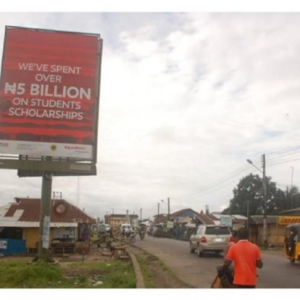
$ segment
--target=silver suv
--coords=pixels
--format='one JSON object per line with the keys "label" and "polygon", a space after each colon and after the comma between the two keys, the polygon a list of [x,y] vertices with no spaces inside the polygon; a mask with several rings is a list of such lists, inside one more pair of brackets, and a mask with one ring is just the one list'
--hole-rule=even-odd
{"label": "silver suv", "polygon": [[192,253],[196,252],[199,257],[203,256],[204,252],[211,252],[220,253],[226,249],[229,244],[233,239],[232,234],[229,227],[224,226],[210,225],[199,225],[192,234],[190,238],[190,252]]}

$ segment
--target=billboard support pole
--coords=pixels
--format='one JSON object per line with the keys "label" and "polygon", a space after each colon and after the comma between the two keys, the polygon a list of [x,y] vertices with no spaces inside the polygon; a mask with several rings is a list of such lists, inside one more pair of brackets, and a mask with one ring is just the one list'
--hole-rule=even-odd
{"label": "billboard support pole", "polygon": [[42,188],[41,197],[40,220],[39,237],[38,258],[44,261],[51,261],[50,256],[50,227],[51,209],[51,205],[52,183],[52,173],[45,171],[42,178]]}

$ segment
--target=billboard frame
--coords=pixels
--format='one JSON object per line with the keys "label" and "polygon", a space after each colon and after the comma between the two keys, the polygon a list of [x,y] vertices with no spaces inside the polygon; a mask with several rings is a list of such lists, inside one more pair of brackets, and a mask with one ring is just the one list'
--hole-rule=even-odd
{"label": "billboard frame", "polygon": [[91,159],[62,156],[52,156],[40,155],[34,156],[30,155],[10,154],[0,153],[0,169],[17,169],[19,177],[43,176],[44,171],[50,172],[55,176],[77,176],[96,175],[97,152],[98,148],[98,130],[99,118],[100,96],[101,74],[102,61],[103,45],[103,41],[100,34],[91,33],[66,31],[45,29],[13,26],[9,26],[5,26],[4,43],[1,68],[1,76],[3,76],[4,57],[7,33],[8,29],[13,29],[30,30],[40,32],[44,32],[92,36],[97,37],[97,61],[95,77],[95,104],[94,106],[95,112],[93,124],[92,150]]}

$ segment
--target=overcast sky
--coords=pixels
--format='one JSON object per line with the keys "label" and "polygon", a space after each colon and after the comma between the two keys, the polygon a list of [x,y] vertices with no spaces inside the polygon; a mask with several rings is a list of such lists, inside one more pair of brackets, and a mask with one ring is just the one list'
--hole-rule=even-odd
{"label": "overcast sky", "polygon": [[[208,205],[210,211],[219,211],[227,207],[232,196],[232,191],[242,177],[250,173],[261,174],[245,160],[249,158],[261,169],[260,156],[265,153],[267,162],[266,172],[283,190],[292,183],[300,188],[300,117],[300,59],[300,13],[92,13],[15,13],[0,13],[0,54],[2,58],[5,25],[100,34],[104,41],[103,48],[99,123],[97,176],[81,177],[54,177],[52,190],[62,192],[63,198],[85,210],[91,216],[103,218],[105,213],[110,213],[143,212],[143,217],[151,217],[157,213],[157,203],[170,197],[171,212],[189,207],[200,213]],[[41,178],[18,178],[17,171],[0,170],[0,205],[13,201],[14,197],[41,197]],[[161,202],[160,213],[167,213],[167,205]],[[286,149],[290,152],[277,152]]]}

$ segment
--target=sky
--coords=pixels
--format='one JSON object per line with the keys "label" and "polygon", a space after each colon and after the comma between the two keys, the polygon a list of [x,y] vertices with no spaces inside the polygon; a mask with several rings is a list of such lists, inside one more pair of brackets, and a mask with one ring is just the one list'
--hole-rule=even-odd
{"label": "sky", "polygon": [[[160,202],[160,213],[167,213],[167,199],[170,198],[171,213],[181,209],[190,208],[198,212],[208,207],[211,212],[221,211],[229,205],[233,190],[241,178],[251,173],[262,174],[245,161],[250,158],[256,166],[261,169],[261,155],[266,154],[266,174],[284,190],[292,184],[300,187],[300,98],[300,35],[300,14],[296,12],[287,13],[283,12],[191,12],[174,11],[164,12],[87,12],[83,10],[70,12],[30,12],[24,11],[0,12],[0,54],[2,58],[5,25],[100,34],[103,40],[103,47],[98,135],[98,151],[97,176],[67,177],[54,177],[52,192],[61,192],[64,199],[79,207],[92,216],[101,218],[108,213],[125,214],[127,210],[147,218],[157,214]],[[41,178],[18,178],[16,170],[0,170],[0,206],[13,201],[15,197],[41,197]]]}

